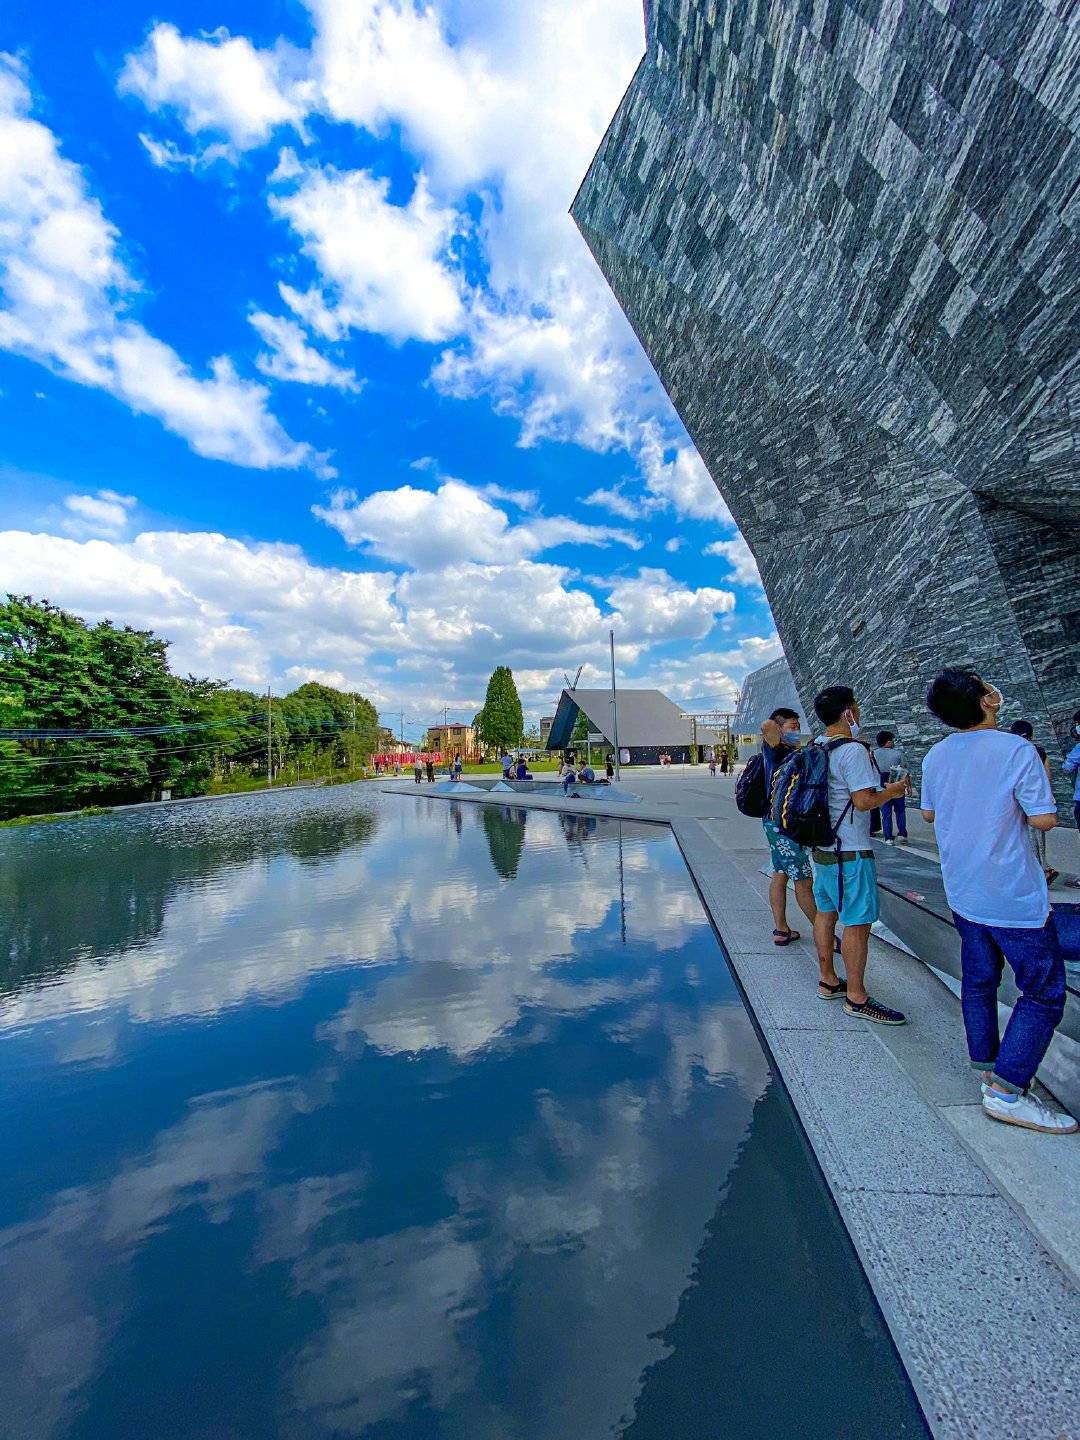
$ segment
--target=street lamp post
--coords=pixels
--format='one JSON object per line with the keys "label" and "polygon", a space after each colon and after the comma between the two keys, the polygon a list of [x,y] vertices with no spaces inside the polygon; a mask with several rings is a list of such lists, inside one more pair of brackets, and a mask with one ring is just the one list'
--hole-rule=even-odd
{"label": "street lamp post", "polygon": [[611,664],[611,696],[614,754],[614,768],[616,781],[620,780],[620,757],[618,731],[615,660],[614,639],[614,631],[612,628],[609,632]]}

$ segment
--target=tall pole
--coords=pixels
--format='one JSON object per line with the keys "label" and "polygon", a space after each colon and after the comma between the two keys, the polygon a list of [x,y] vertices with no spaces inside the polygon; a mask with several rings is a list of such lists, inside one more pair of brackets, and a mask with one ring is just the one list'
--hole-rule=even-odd
{"label": "tall pole", "polygon": [[614,632],[612,628],[609,632],[611,664],[611,697],[613,732],[615,780],[620,780],[620,759],[617,714],[616,680],[615,661]]}
{"label": "tall pole", "polygon": [[268,702],[267,713],[267,786],[272,787],[272,709],[271,688],[268,682],[267,698]]}

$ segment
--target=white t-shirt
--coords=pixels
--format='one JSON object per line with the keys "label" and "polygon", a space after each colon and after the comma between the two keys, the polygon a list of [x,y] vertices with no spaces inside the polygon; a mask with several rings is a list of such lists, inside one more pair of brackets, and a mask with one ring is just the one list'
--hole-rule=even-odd
{"label": "white t-shirt", "polygon": [[920,807],[934,813],[945,890],[950,906],[958,914],[974,922],[1008,928],[1042,928],[1050,914],[1047,885],[1029,836],[1025,816],[1054,813],[1056,808],[1045,767],[1034,746],[1024,738],[992,729],[953,733],[932,747],[923,760]]}
{"label": "white t-shirt", "polygon": [[[880,774],[866,747],[860,742],[847,742],[836,746],[829,754],[829,797],[830,819],[834,828],[848,805],[853,791],[881,788]],[[840,826],[837,834],[841,850],[869,850],[871,846],[871,815],[869,811],[861,812],[851,807]],[[817,743],[828,743],[831,737],[817,737]]]}

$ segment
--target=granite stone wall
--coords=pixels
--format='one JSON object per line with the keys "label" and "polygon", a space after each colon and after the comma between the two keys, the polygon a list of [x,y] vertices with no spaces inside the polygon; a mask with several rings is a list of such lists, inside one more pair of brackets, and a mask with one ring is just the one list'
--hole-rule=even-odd
{"label": "granite stone wall", "polygon": [[[1008,695],[1007,719],[1027,714],[1056,762],[1080,697],[1080,243],[1080,0],[652,0],[647,9],[647,53],[574,202],[574,218],[632,323],[755,555],[804,707],[824,683],[851,682],[871,724],[895,728],[915,760],[943,733],[922,702],[928,681],[944,663],[973,663]],[[1062,816],[1071,819],[1070,787],[1061,779]]]}

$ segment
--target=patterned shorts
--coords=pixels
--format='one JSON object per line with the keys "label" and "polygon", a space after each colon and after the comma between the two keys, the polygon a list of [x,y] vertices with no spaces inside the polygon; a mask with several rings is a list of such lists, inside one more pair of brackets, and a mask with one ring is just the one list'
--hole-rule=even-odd
{"label": "patterned shorts", "polygon": [[809,850],[779,832],[772,821],[766,817],[763,822],[764,831],[769,844],[773,873],[786,873],[792,880],[813,879],[813,874]]}

